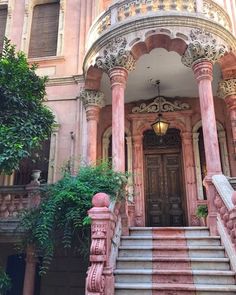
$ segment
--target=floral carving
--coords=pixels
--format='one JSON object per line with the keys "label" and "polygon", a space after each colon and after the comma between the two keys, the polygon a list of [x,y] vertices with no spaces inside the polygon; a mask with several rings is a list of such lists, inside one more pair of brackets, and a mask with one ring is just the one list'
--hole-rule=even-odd
{"label": "floral carving", "polygon": [[231,22],[229,17],[223,8],[222,8],[217,4],[213,1],[205,0],[203,2],[203,14],[208,18],[217,23],[221,25],[228,30],[232,30]]}
{"label": "floral carving", "polygon": [[96,106],[100,108],[104,107],[105,103],[104,99],[104,95],[102,92],[93,90],[83,90],[80,94],[79,98],[82,100],[85,107],[86,108],[90,106]]}
{"label": "floral carving", "polygon": [[103,53],[103,56],[99,56],[96,60],[96,64],[98,68],[102,69],[103,71],[108,72],[111,70],[116,67],[122,67],[129,71],[133,70],[135,66],[135,60],[131,52],[126,49],[127,45],[127,41],[126,38],[120,37],[116,37],[118,38],[114,38],[111,42],[109,42],[105,49]]}
{"label": "floral carving", "polygon": [[211,33],[201,29],[195,29],[193,30],[192,30],[190,35],[191,41],[183,56],[182,57],[182,62],[185,66],[190,67],[192,67],[196,62],[207,61],[214,63],[224,55],[226,51],[226,46],[221,44],[218,44],[216,40]]}
{"label": "floral carving", "polygon": [[180,103],[182,102],[175,100],[177,101],[172,102],[168,101],[163,97],[159,96],[160,97],[156,97],[153,102],[147,105],[144,103],[142,103],[139,107],[135,107],[132,109],[132,113],[151,113],[166,112],[170,112],[186,110],[190,109],[190,108],[189,104],[185,103]]}
{"label": "floral carving", "polygon": [[234,95],[236,95],[236,79],[232,79],[228,80],[225,80],[220,82],[218,88],[218,96],[224,99],[229,96]]}

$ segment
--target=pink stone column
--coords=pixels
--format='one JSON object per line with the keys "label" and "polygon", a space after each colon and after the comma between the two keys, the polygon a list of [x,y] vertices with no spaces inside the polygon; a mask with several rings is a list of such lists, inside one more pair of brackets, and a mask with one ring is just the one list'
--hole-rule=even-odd
{"label": "pink stone column", "polygon": [[225,100],[229,111],[230,123],[231,121],[232,138],[233,140],[234,156],[236,160],[236,95],[230,95],[225,98]]}
{"label": "pink stone column", "polygon": [[213,79],[213,66],[211,62],[207,61],[202,61],[193,65],[193,70],[198,84],[201,113],[203,133],[204,139],[204,144],[206,157],[207,171],[207,175],[210,177],[216,174],[222,174],[219,147],[217,132],[216,120],[215,116],[214,103],[211,83]]}
{"label": "pink stone column", "polygon": [[93,164],[96,163],[97,157],[97,127],[99,119],[100,108],[97,106],[88,106],[86,110],[87,126],[87,137],[88,135],[87,142],[87,156],[88,162],[89,164]]}
{"label": "pink stone column", "polygon": [[204,142],[206,160],[207,168],[207,175],[204,180],[204,184],[206,188],[208,201],[208,216],[207,223],[210,229],[211,235],[217,235],[217,211],[215,205],[214,206],[215,190],[214,186],[212,183],[212,176],[216,174],[222,174],[221,165],[217,132],[216,120],[215,116],[214,103],[211,83],[213,79],[213,66],[211,62],[206,60],[193,64],[193,70],[198,84],[201,113]]}
{"label": "pink stone column", "polygon": [[96,164],[97,156],[97,128],[99,120],[100,109],[104,106],[104,95],[103,93],[99,91],[92,90],[86,89],[88,90],[83,90],[80,94],[80,98],[83,102],[86,111],[87,127],[87,159],[89,164]]}
{"label": "pink stone column", "polygon": [[26,255],[26,263],[24,280],[23,291],[23,295],[34,295],[35,278],[36,270],[36,265],[37,263],[35,255],[34,247],[33,245],[29,245],[27,248]]}
{"label": "pink stone column", "polygon": [[187,199],[188,219],[188,223],[190,226],[194,226],[199,225],[199,221],[197,217],[196,218],[197,200],[197,191],[196,184],[194,159],[193,148],[193,137],[191,132],[183,132],[181,135],[182,138],[183,154],[184,168],[185,178],[187,186]]}
{"label": "pink stone column", "polygon": [[128,76],[128,72],[125,68],[121,67],[115,67],[108,72],[111,84],[112,96],[112,157],[113,167],[116,171],[125,172],[125,135],[124,137],[125,129],[125,121],[124,98],[124,94],[127,80]]}
{"label": "pink stone column", "polygon": [[[133,155],[135,155],[133,159],[133,164],[134,184],[135,206],[135,225],[141,227],[141,226],[145,226],[145,206],[144,195],[143,174],[143,135],[137,135],[133,136]],[[134,125],[133,130],[135,127]]]}

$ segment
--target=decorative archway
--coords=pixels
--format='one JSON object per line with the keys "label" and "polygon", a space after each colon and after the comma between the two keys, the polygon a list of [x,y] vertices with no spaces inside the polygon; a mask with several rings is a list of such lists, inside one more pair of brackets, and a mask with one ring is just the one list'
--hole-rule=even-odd
{"label": "decorative archway", "polygon": [[[186,195],[187,216],[186,217],[188,225],[198,225],[198,220],[195,215],[197,203],[197,190],[195,178],[193,150],[192,140],[191,121],[192,110],[184,110],[186,111],[168,112],[164,113],[164,118],[170,122],[170,128],[179,129],[182,141],[182,156],[184,175],[184,184]],[[145,219],[146,221],[145,210],[144,183],[144,167],[143,162],[144,158],[143,149],[143,135],[145,131],[151,129],[151,125],[156,118],[156,113],[136,113],[128,115],[132,123],[133,154],[133,164],[134,186],[135,210],[135,222],[136,226],[145,226]]]}

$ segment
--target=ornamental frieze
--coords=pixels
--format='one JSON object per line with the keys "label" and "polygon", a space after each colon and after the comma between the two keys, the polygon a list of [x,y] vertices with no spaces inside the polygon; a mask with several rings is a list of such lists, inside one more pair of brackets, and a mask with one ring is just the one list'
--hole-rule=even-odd
{"label": "ornamental frieze", "polygon": [[224,80],[219,83],[218,88],[218,96],[224,99],[229,96],[234,95],[236,95],[236,79],[231,79],[227,80]]}
{"label": "ornamental frieze", "polygon": [[90,106],[96,106],[100,108],[104,107],[105,105],[104,96],[103,92],[92,90],[82,90],[79,97],[83,102],[85,108],[86,108]]}
{"label": "ornamental frieze", "polygon": [[135,60],[133,56],[129,50],[127,50],[127,42],[126,38],[122,37],[117,37],[110,41],[106,47],[103,53],[103,56],[99,56],[96,60],[96,66],[106,72],[108,72],[114,68],[117,67],[122,67],[129,71],[130,71],[134,70],[135,66]]}
{"label": "ornamental frieze", "polygon": [[208,61],[214,63],[220,59],[222,57],[223,57],[227,50],[225,45],[221,44],[219,44],[212,34],[202,29],[195,29],[191,31],[190,37],[191,41],[182,57],[182,62],[185,66],[190,67],[192,67],[195,62]]}
{"label": "ornamental frieze", "polygon": [[151,113],[168,112],[181,111],[190,109],[190,105],[186,103],[183,103],[177,100],[176,100],[173,102],[167,100],[163,97],[159,96],[154,99],[154,101],[147,105],[146,103],[142,103],[139,107],[135,107],[132,109],[132,113]]}

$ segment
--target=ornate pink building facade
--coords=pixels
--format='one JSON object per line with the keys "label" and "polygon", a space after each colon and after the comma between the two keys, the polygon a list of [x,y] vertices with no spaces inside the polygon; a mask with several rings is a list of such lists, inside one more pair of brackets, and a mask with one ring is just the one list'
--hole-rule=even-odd
{"label": "ornate pink building facade", "polygon": [[[129,226],[146,227],[161,227],[200,226],[201,222],[196,215],[197,205],[208,204],[209,213],[207,224],[212,235],[225,235],[219,228],[227,228],[232,240],[224,238],[230,247],[235,244],[234,219],[229,213],[234,209],[235,200],[231,201],[232,187],[227,180],[236,176],[236,2],[232,0],[219,1],[207,0],[179,0],[173,1],[145,0],[141,1],[127,0],[120,1],[84,0],[21,0],[1,0],[0,7],[6,10],[4,34],[19,48],[29,56],[29,62],[39,63],[38,75],[48,75],[46,104],[55,114],[57,124],[51,136],[47,182],[53,183],[60,178],[62,166],[69,161],[72,169],[76,170],[80,162],[94,163],[99,159],[112,158],[113,165],[116,170],[130,172],[129,189],[132,194],[126,205],[122,219],[123,233],[127,234]],[[160,112],[170,125],[167,134],[161,138],[154,134],[151,127]],[[0,212],[2,219],[13,215],[13,199],[7,199],[2,193],[0,201]],[[105,285],[112,286],[114,282],[108,277],[112,267],[106,264],[111,254],[107,249],[107,260],[102,264],[101,277],[105,275]],[[108,287],[104,293],[99,291],[88,282],[93,274],[89,273],[87,287],[88,294],[109,294],[113,294]],[[43,289],[51,283],[42,281],[42,294],[56,294],[56,287]],[[104,204],[105,228],[114,217]],[[14,176],[1,176],[2,185],[13,185]],[[3,261],[11,251],[2,243]],[[152,84],[160,80],[160,95]],[[44,4],[47,12],[40,24],[41,13]],[[34,33],[41,29],[45,21],[47,27],[35,37]],[[28,286],[24,295],[32,295],[32,286]],[[225,206],[224,197],[229,199],[229,207]],[[103,267],[107,267],[107,274],[102,275]],[[220,215],[223,219],[223,224],[218,219]],[[220,193],[221,184],[225,191]],[[94,215],[95,224],[98,218]],[[228,178],[220,178],[223,174]],[[96,261],[91,261],[94,267]]]}

